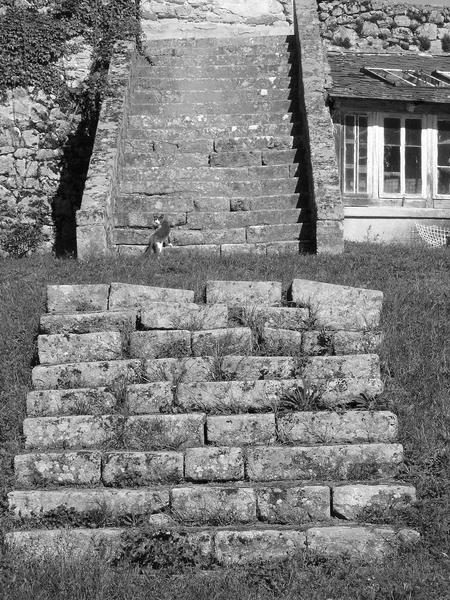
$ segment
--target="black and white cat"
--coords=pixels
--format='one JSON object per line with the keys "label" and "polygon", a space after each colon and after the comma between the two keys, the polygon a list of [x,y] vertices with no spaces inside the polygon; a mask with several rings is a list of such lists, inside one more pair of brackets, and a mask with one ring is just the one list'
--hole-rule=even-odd
{"label": "black and white cat", "polygon": [[168,246],[172,246],[170,238],[171,228],[169,220],[164,216],[163,218],[157,217],[154,218],[154,226],[156,229],[154,233],[150,236],[147,249],[145,251],[146,255],[148,253],[161,254],[164,247]]}

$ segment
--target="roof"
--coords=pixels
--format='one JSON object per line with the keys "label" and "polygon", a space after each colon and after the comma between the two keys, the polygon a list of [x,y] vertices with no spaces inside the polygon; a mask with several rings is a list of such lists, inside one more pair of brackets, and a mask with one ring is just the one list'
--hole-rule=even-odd
{"label": "roof", "polygon": [[450,103],[450,87],[446,86],[440,87],[404,85],[396,85],[367,71],[367,69],[398,69],[402,71],[418,71],[431,75],[437,72],[450,72],[450,54],[437,56],[410,54],[398,54],[342,53],[328,52],[328,59],[330,66],[332,81],[332,86],[327,89],[331,97],[376,99],[415,102]]}

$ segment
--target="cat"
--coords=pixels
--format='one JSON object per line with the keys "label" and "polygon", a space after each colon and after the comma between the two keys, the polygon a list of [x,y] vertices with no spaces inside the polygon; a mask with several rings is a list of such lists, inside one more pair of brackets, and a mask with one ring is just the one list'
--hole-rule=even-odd
{"label": "cat", "polygon": [[161,254],[164,247],[168,246],[172,246],[170,238],[171,228],[169,220],[164,216],[162,220],[158,217],[154,217],[154,226],[156,229],[154,233],[150,236],[147,248],[146,247],[145,254],[149,253]]}

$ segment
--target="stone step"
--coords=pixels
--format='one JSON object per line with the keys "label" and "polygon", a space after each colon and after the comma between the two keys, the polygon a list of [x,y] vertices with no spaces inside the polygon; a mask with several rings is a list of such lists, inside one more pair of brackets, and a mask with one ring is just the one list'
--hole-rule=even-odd
{"label": "stone step", "polygon": [[233,119],[235,115],[240,116],[245,114],[262,113],[268,114],[289,113],[293,113],[298,111],[296,100],[274,99],[268,99],[262,97],[258,99],[252,99],[232,102],[225,100],[214,102],[196,102],[190,103],[184,102],[160,104],[162,103],[139,103],[133,100],[130,105],[128,114],[131,116],[136,115],[143,117],[147,116],[151,119],[155,118],[164,119],[180,116],[184,117],[188,115],[211,115],[215,116],[219,113],[227,115],[229,119]]}
{"label": "stone step", "polygon": [[296,88],[290,88],[286,89],[257,87],[246,88],[246,89],[199,90],[197,91],[188,89],[166,90],[134,90],[131,99],[132,105],[141,105],[158,104],[163,106],[166,104],[177,104],[184,103],[188,106],[193,105],[201,105],[213,103],[221,104],[228,103],[234,104],[239,103],[245,104],[257,101],[279,101],[296,100],[298,97],[298,92]]}
{"label": "stone step", "polygon": [[189,229],[218,229],[238,227],[245,227],[253,225],[284,224],[302,222],[311,220],[310,212],[304,209],[293,209],[289,210],[270,210],[230,212],[232,213],[220,212],[213,213],[207,212],[194,212],[188,214],[186,227]]}
{"label": "stone step", "polygon": [[71,363],[79,361],[106,361],[118,359],[122,358],[122,337],[119,331],[104,331],[84,334],[73,334],[69,333],[46,335],[42,335],[38,336],[38,354],[41,365],[52,364]]}
{"label": "stone step", "polygon": [[47,311],[50,313],[64,313],[87,312],[92,312],[96,311],[103,312],[108,309],[109,284],[80,284],[78,285],[47,285]]}
{"label": "stone step", "polygon": [[209,166],[201,167],[175,167],[171,165],[160,167],[144,168],[140,166],[135,167],[129,166],[125,166],[122,171],[122,180],[126,182],[129,181],[139,182],[143,181],[153,183],[157,185],[170,178],[171,182],[175,183],[180,180],[182,181],[189,180],[194,183],[201,182],[222,182],[226,183],[230,182],[247,181],[255,179],[282,179],[297,176],[298,164],[277,164],[273,165],[244,166],[240,167],[213,167]]}
{"label": "stone step", "polygon": [[237,51],[239,52],[217,54],[215,53],[185,56],[181,53],[153,53],[144,61],[137,61],[136,68],[140,74],[145,69],[151,71],[152,67],[167,66],[169,70],[174,67],[184,67],[188,69],[201,67],[220,66],[237,66],[235,67],[272,65],[278,63],[283,64],[297,62],[295,55],[286,48],[282,47],[278,52],[269,47],[263,52],[257,52],[253,50],[250,52]]}
{"label": "stone step", "polygon": [[[317,526],[302,529],[286,526],[273,526],[269,528],[263,525],[236,529],[230,528],[184,529],[179,531],[175,528],[168,529],[166,556],[169,555],[180,535],[190,560],[195,556],[195,564],[210,567],[214,564],[224,566],[243,565],[254,562],[280,560],[295,557],[300,551],[317,555],[337,557],[344,555],[353,559],[369,561],[380,560],[397,554],[399,549],[412,546],[420,540],[419,533],[411,529],[369,525]],[[97,552],[109,559],[123,557],[123,537],[128,532],[132,540],[136,535],[133,529],[113,528],[85,529],[40,529],[13,532],[6,535],[6,544],[23,555],[34,558],[51,557],[78,557],[89,556]],[[152,535],[160,542],[160,532],[147,532],[148,544],[153,546]]]}
{"label": "stone step", "polygon": [[[178,483],[184,480],[196,483],[242,481],[262,482],[295,480],[308,481],[325,481],[329,480],[360,481],[389,478],[397,475],[403,461],[403,448],[401,444],[389,443],[365,443],[306,446],[270,445],[244,446],[192,446],[194,439],[202,435],[201,423],[204,415],[183,415],[191,424],[188,433],[172,431],[168,419],[177,417],[181,415],[153,415],[130,417],[132,421],[130,428],[139,422],[140,432],[148,431],[146,424],[166,418],[166,425],[161,427],[174,448],[179,442],[179,450],[70,450],[55,452],[43,452],[17,455],[14,462],[17,485],[24,488],[33,487],[93,485],[102,483],[108,487],[137,487],[157,484]],[[151,444],[151,438],[145,437],[144,444]]]}
{"label": "stone step", "polygon": [[255,78],[284,76],[297,77],[299,71],[297,63],[289,63],[286,61],[276,61],[272,63],[265,63],[260,65],[248,64],[199,65],[191,66],[175,65],[177,64],[154,66],[148,64],[135,67],[135,77],[155,78],[159,79],[164,77],[169,78],[198,79],[207,77],[211,77],[219,79],[230,78]]}
{"label": "stone step", "polygon": [[113,282],[110,287],[109,306],[109,311],[136,310],[134,309],[143,310],[148,306],[152,306],[156,302],[194,303],[194,291],[185,289],[169,288],[165,288],[125,283]]}
{"label": "stone step", "polygon": [[203,305],[189,303],[161,302],[149,304],[141,311],[140,324],[143,329],[184,329],[189,331],[204,329],[219,329],[228,327],[228,308],[225,304]]}
{"label": "stone step", "polygon": [[241,77],[222,78],[212,77],[203,77],[196,79],[189,79],[185,77],[177,78],[169,78],[165,76],[160,78],[140,76],[135,76],[132,83],[133,85],[132,89],[133,93],[149,90],[171,91],[172,90],[177,92],[186,90],[190,92],[199,91],[213,91],[246,90],[256,89],[281,90],[296,89],[296,83],[290,76],[282,75],[273,76],[262,74],[257,78]]}
{"label": "stone step", "polygon": [[232,198],[270,196],[277,194],[284,195],[290,195],[301,192],[303,187],[300,179],[296,177],[269,179],[238,180],[234,181],[230,180],[214,181],[209,180],[203,181],[195,181],[195,188],[191,179],[181,179],[173,181],[165,180],[161,177],[158,181],[150,180],[135,181],[131,180],[121,182],[120,187],[121,194],[142,194],[157,195],[180,194],[187,193],[191,197],[194,192],[199,197],[227,197]]}
{"label": "stone step", "polygon": [[43,390],[38,390],[32,391],[27,394],[27,415],[30,417],[44,417],[78,415],[87,415],[91,414],[96,415],[114,413],[120,409],[120,403],[110,389],[104,388],[79,388],[77,389]]}
{"label": "stone step", "polygon": [[128,332],[136,328],[136,311],[123,311],[121,312],[76,313],[74,314],[45,314],[40,317],[40,332],[44,334],[84,334],[98,332],[111,331]]}
{"label": "stone step", "polygon": [[208,280],[206,284],[206,300],[208,304],[224,303],[230,306],[244,306],[248,303],[256,303],[271,306],[276,306],[281,304],[281,282],[275,281],[230,281]]}
{"label": "stone step", "polygon": [[283,33],[275,35],[245,35],[228,37],[224,36],[202,37],[187,37],[176,39],[145,39],[143,43],[145,55],[149,55],[153,53],[170,52],[179,52],[185,55],[209,54],[212,53],[216,54],[241,52],[246,50],[257,52],[263,51],[267,48],[277,48],[295,47],[295,36]]}

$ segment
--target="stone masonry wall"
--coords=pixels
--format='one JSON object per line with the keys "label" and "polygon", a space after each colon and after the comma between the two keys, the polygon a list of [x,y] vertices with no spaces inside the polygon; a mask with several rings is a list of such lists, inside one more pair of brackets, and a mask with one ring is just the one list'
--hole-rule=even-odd
{"label": "stone masonry wall", "polygon": [[434,54],[450,52],[450,6],[425,6],[408,2],[401,3],[383,0],[331,0],[318,3],[322,35],[329,49],[338,50],[374,51],[381,52],[428,51]]}

